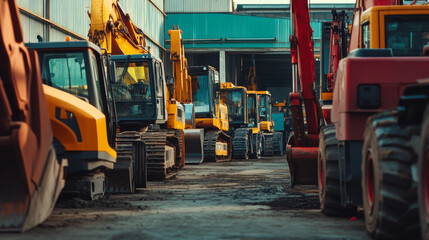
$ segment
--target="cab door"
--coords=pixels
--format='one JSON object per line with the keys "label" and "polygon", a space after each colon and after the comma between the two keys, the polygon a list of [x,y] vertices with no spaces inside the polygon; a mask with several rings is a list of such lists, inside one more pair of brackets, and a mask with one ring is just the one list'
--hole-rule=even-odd
{"label": "cab door", "polygon": [[156,106],[157,112],[157,120],[159,121],[166,122],[168,117],[167,113],[166,104],[167,99],[166,98],[165,81],[163,65],[158,61],[154,61],[155,88],[156,102],[157,108]]}

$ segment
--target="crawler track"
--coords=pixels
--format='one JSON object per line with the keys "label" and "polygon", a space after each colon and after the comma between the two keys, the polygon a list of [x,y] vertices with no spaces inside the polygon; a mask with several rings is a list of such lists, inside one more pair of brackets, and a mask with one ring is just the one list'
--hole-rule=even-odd
{"label": "crawler track", "polygon": [[[222,131],[220,130],[213,130],[206,132],[204,139],[204,160],[208,162],[224,161],[228,161],[231,159],[232,151],[231,137]],[[219,141],[227,143],[228,147],[228,154],[225,158],[225,156],[216,156],[216,142]]]}
{"label": "crawler track", "polygon": [[248,159],[251,152],[251,148],[249,136],[249,129],[247,128],[239,128],[235,130],[235,132],[234,136],[232,140],[232,147],[233,149],[232,153],[232,157],[235,159]]}
{"label": "crawler track", "polygon": [[[142,140],[144,141],[146,148],[147,165],[148,173],[148,181],[156,181],[168,179],[176,174],[181,165],[182,155],[182,134],[180,131],[172,130],[150,130],[142,134]],[[173,167],[167,167],[165,161],[166,157],[166,153],[165,146],[169,146],[175,148],[176,159]]]}

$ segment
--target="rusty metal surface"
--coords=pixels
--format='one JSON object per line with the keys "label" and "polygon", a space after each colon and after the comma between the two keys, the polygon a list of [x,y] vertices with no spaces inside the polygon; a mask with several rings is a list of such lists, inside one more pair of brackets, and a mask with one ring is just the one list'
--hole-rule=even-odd
{"label": "rusty metal surface", "polygon": [[52,134],[45,100],[43,92],[37,56],[34,52],[28,50],[24,45],[22,33],[16,4],[14,0],[0,0],[0,7],[0,61],[3,65],[0,69],[0,152],[2,160],[0,164],[0,231],[24,231],[45,220],[50,214],[61,189],[64,183],[62,177],[63,170],[56,160],[55,152],[51,146],[52,142]]}
{"label": "rusty metal surface", "polygon": [[318,147],[292,147],[291,145],[287,145],[286,156],[291,176],[291,185],[292,189],[295,185],[317,185],[318,182],[317,177],[318,176],[317,171]]}

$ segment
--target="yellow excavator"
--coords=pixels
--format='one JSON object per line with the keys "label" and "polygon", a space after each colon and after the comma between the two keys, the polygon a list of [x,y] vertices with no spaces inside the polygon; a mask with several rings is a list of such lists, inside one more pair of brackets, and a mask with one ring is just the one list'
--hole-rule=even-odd
{"label": "yellow excavator", "polygon": [[192,80],[192,99],[195,106],[195,114],[196,118],[195,122],[197,128],[204,128],[204,161],[227,161],[231,159],[232,151],[232,145],[231,138],[228,134],[229,127],[228,116],[228,110],[226,104],[224,104],[220,98],[220,85],[218,72],[212,66],[193,66],[188,68],[188,72]]}
{"label": "yellow excavator", "polygon": [[204,158],[203,152],[204,134],[204,129],[199,128],[195,128],[195,108],[192,102],[192,80],[188,73],[188,63],[185,54],[182,37],[182,30],[180,30],[178,26],[174,27],[167,32],[170,37],[170,59],[172,63],[173,77],[174,82],[168,84],[169,87],[170,99],[174,99],[182,104],[185,109],[185,128],[184,132],[185,136],[185,163],[197,164],[202,162]]}
{"label": "yellow excavator", "polygon": [[252,116],[258,117],[253,123],[249,123],[252,127],[252,131],[255,136],[255,142],[256,146],[262,145],[261,148],[261,156],[273,156],[273,144],[274,124],[271,118],[272,109],[271,96],[270,92],[266,91],[261,91],[257,90],[256,75],[256,66],[255,57],[253,54],[252,59],[252,64],[249,71],[247,82],[249,98],[250,97],[255,99],[255,104],[258,105],[255,109],[252,103],[249,102],[249,108],[251,107],[257,111],[257,113],[252,113]]}
{"label": "yellow excavator", "polygon": [[260,124],[260,128],[263,134],[262,151],[262,156],[273,156],[273,146],[274,124],[271,116],[272,114],[272,107],[271,96],[270,92],[266,91],[256,91],[257,96],[258,96]]}
{"label": "yellow excavator", "polygon": [[37,56],[35,52],[26,48],[23,41],[23,37],[17,5],[14,0],[0,1],[0,60],[2,64],[0,71],[0,151],[1,155],[0,168],[0,232],[7,231],[23,232],[45,221],[51,213],[61,190],[64,186],[64,169],[67,164],[67,160],[57,161],[55,150],[53,146],[53,136],[44,94]]}
{"label": "yellow excavator", "polygon": [[261,131],[260,116],[260,109],[259,111],[260,106],[258,102],[260,101],[260,97],[258,96],[256,91],[252,91],[248,90],[247,93],[248,101],[247,105],[248,117],[248,127],[251,131],[252,135],[252,152],[249,158],[259,159],[261,158],[262,152],[263,135],[263,131]]}
{"label": "yellow excavator", "polygon": [[227,104],[228,109],[229,129],[229,134],[232,138],[232,158],[237,159],[247,159],[253,155],[257,156],[253,154],[253,138],[252,129],[247,125],[249,124],[248,117],[248,97],[247,88],[240,86],[235,86],[232,82],[221,83],[221,98],[223,102]]}
{"label": "yellow excavator", "polygon": [[[102,53],[101,49],[93,43],[86,41],[66,41],[64,42],[52,42],[30,43],[26,46],[38,52],[43,81],[48,94],[47,98],[52,100],[47,102],[52,105],[52,112],[55,113],[55,104],[72,109],[77,117],[97,114],[98,118],[102,117],[100,124],[104,121],[104,126],[85,128],[86,125],[82,125],[82,134],[88,134],[87,140],[81,143],[78,137],[75,141],[66,141],[62,129],[54,130],[54,135],[58,135],[55,142],[58,154],[69,159],[68,179],[76,179],[82,172],[87,177],[85,172],[89,167],[82,167],[90,159],[105,159],[107,155],[112,163],[101,168],[94,168],[98,176],[107,176],[107,181],[102,177],[97,177],[96,183],[90,184],[94,189],[90,195],[80,193],[80,189],[91,189],[87,185],[68,180],[63,194],[73,194],[78,193],[80,197],[94,199],[102,195],[107,191],[113,193],[124,193],[133,192],[136,187],[145,187],[146,181],[144,170],[144,157],[139,151],[144,147],[134,143],[131,148],[114,155],[112,153],[116,147],[116,116],[115,103],[111,101],[112,91],[111,87],[106,83],[115,76],[109,56]],[[57,97],[48,96],[52,91],[56,91]],[[57,121],[53,115],[51,121]],[[62,96],[69,96],[66,101]],[[82,151],[73,150],[78,148]],[[104,189],[107,184],[108,189]],[[54,126],[59,125],[55,122]]]}
{"label": "yellow excavator", "polygon": [[145,44],[145,37],[142,30],[138,28],[124,12],[116,0],[92,0],[90,17],[91,23],[88,36],[90,40],[112,55],[112,60],[116,66],[116,78],[110,83],[113,89],[113,96],[115,101],[118,118],[119,133],[117,135],[118,149],[129,149],[129,142],[122,144],[121,141],[134,141],[144,143],[147,160],[147,175],[149,180],[163,180],[173,176],[178,169],[184,166],[184,142],[185,114],[184,107],[174,99],[167,99],[170,94],[166,83],[162,60],[150,54]]}

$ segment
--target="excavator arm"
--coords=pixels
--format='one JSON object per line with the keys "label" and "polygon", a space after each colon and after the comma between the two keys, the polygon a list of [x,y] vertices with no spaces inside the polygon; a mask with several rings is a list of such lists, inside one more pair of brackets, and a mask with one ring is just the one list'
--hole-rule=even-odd
{"label": "excavator arm", "polygon": [[188,64],[187,60],[185,56],[185,52],[182,39],[182,31],[177,27],[173,27],[173,29],[168,31],[171,40],[170,43],[170,59],[172,62],[173,73],[174,83],[173,98],[182,103],[192,103],[192,97],[191,76],[188,75]]}
{"label": "excavator arm", "polygon": [[[317,184],[317,158],[319,135],[319,126],[323,117],[322,111],[315,96],[314,86],[315,70],[312,34],[313,32],[310,23],[308,4],[307,1],[297,0],[291,0],[292,34],[290,38],[291,45],[292,69],[298,68],[298,72],[294,71],[293,81],[294,89],[289,95],[290,99],[293,118],[293,137],[289,139],[286,155],[291,174],[291,184],[292,188],[296,184]],[[298,90],[297,77],[298,73],[301,89]],[[304,106],[306,115],[304,120],[303,106]],[[305,122],[307,126],[305,129]]]}
{"label": "excavator arm", "polygon": [[115,55],[144,54],[150,53],[146,47],[145,37],[143,31],[136,26],[131,20],[129,15],[124,13],[117,0],[92,0],[91,7],[91,12],[90,16],[91,20],[90,29],[88,35],[90,41],[100,45],[101,48],[107,49],[108,53]]}

